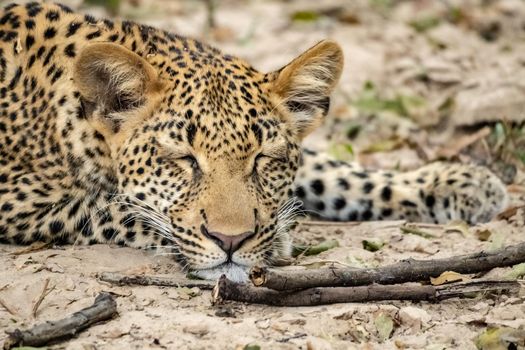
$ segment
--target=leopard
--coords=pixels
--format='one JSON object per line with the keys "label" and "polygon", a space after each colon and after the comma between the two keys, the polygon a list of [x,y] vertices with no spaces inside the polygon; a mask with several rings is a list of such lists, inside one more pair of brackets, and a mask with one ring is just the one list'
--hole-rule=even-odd
{"label": "leopard", "polygon": [[33,2],[5,6],[0,13],[0,243],[24,245],[40,242],[48,244],[110,244],[163,251],[180,264],[182,270],[209,280],[224,275],[235,281],[244,281],[253,265],[269,266],[291,254],[290,228],[300,214],[336,221],[399,220],[439,223],[458,220],[474,223],[489,221],[507,204],[507,193],[501,180],[485,167],[467,164],[436,162],[411,171],[367,170],[356,164],[335,159],[324,153],[302,148],[303,139],[321,125],[329,113],[331,95],[340,78],[344,60],[342,47],[332,40],[322,40],[276,71],[260,72],[243,59],[229,55],[201,41],[126,20],[96,18],[87,14],[80,14],[61,4]]}

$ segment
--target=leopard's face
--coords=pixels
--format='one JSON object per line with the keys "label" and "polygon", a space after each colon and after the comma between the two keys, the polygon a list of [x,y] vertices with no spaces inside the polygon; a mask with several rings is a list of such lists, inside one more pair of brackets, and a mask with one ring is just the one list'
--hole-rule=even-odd
{"label": "leopard's face", "polygon": [[[154,66],[143,75],[152,81],[141,84],[153,90],[148,97],[122,110],[111,113],[110,118],[119,123],[113,124],[112,151],[116,163],[120,202],[126,202],[142,225],[144,235],[158,235],[159,245],[167,249],[185,266],[205,278],[216,278],[224,273],[234,280],[244,280],[250,266],[271,263],[274,259],[290,256],[291,246],[286,229],[293,217],[292,184],[299,165],[301,140],[327,112],[328,95],[339,75],[342,57],[338,45],[327,42],[318,45],[293,62],[278,72],[267,74],[260,73],[238,59],[227,58],[219,69],[210,66],[202,68],[186,81],[158,79]],[[335,72],[322,65],[325,61],[340,64]],[[124,94],[124,101],[134,99],[131,91]],[[107,119],[107,109],[99,108],[101,116]]]}
{"label": "leopard's face", "polygon": [[[241,94],[231,90],[229,108],[223,108],[214,103],[212,97],[203,92],[184,108],[174,108],[178,101],[174,100],[173,104],[161,103],[153,116],[140,125],[119,151],[119,169],[118,173],[120,192],[136,199],[134,203],[145,207],[143,219],[151,224],[153,231],[162,235],[159,243],[174,248],[183,263],[196,270],[211,270],[229,264],[245,267],[290,253],[288,239],[280,227],[286,218],[278,217],[279,209],[286,203],[299,162],[299,139],[292,128],[273,107],[263,93],[258,96],[252,95],[259,103],[234,103]],[[230,242],[222,236],[238,236],[238,242]],[[147,207],[156,213],[151,214]]]}

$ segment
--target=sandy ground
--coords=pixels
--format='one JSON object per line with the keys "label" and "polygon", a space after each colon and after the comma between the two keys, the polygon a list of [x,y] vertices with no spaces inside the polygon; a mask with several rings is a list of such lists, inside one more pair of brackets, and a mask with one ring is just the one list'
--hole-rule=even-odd
{"label": "sandy ground", "polygon": [[[283,308],[232,303],[221,306],[211,306],[210,292],[196,289],[179,288],[111,286],[96,279],[97,274],[105,271],[177,276],[180,272],[175,264],[168,258],[132,249],[100,245],[89,247],[75,247],[57,248],[20,255],[10,255],[21,247],[0,246],[0,259],[4,272],[0,276],[0,297],[13,313],[0,310],[0,329],[23,328],[42,321],[56,319],[92,304],[95,296],[101,291],[111,292],[117,297],[119,316],[115,319],[82,332],[78,338],[50,347],[54,349],[130,349],[157,348],[180,349],[241,349],[248,344],[258,344],[264,349],[453,349],[475,349],[473,339],[485,330],[487,325],[506,326],[518,329],[525,327],[525,286],[518,295],[489,295],[460,300],[454,299],[435,304],[424,302],[392,302],[357,304],[343,304],[313,307]],[[502,244],[511,244],[524,239],[522,230],[502,222],[497,222],[473,228],[468,232],[462,232],[453,227],[426,227],[420,228],[436,237],[432,239],[401,233],[399,221],[341,226],[300,224],[294,234],[298,241],[315,242],[329,237],[338,240],[341,246],[313,257],[303,258],[296,262],[303,269],[322,265],[339,264],[355,266],[374,266],[390,263],[409,256],[420,258],[435,258],[493,248]],[[394,330],[390,338],[382,343],[374,321],[382,313],[394,319]],[[50,280],[49,287],[53,289],[43,301],[35,317],[31,315],[34,302],[41,293],[46,278]],[[386,242],[385,246],[376,253],[362,249],[362,239]],[[492,231],[492,241],[479,241],[476,231]],[[485,277],[500,277],[509,269],[497,269]]]}
{"label": "sandy ground", "polygon": [[[277,69],[320,39],[331,38],[340,42],[346,54],[345,69],[327,124],[306,141],[310,147],[327,150],[343,159],[354,159],[369,167],[410,169],[440,157],[489,165],[509,184],[515,205],[523,203],[524,187],[522,164],[511,160],[519,140],[490,143],[500,120],[523,122],[525,115],[525,62],[522,55],[525,44],[525,2],[518,0],[490,1],[305,1],[221,1],[215,13],[217,27],[208,29],[203,3],[195,1],[141,0],[138,8],[125,1],[119,15],[212,42],[225,51],[242,56],[262,70]],[[15,256],[20,247],[0,246],[0,299],[12,312],[0,306],[0,343],[5,331],[57,319],[91,304],[99,291],[110,291],[117,297],[119,316],[112,321],[90,328],[71,341],[50,346],[54,349],[131,349],[157,348],[180,349],[243,349],[251,343],[269,349],[475,349],[475,339],[491,325],[525,332],[525,288],[517,295],[488,295],[462,300],[449,300],[438,304],[401,302],[333,305],[318,307],[280,308],[233,303],[220,307],[211,306],[209,292],[196,289],[147,287],[116,287],[97,281],[97,274],[106,271],[168,275],[182,274],[170,258],[132,249],[104,246],[54,248]],[[400,232],[401,222],[377,222],[343,225],[303,223],[293,233],[296,241],[310,244],[329,239],[336,239],[341,246],[314,257],[301,258],[294,263],[304,269],[326,265],[374,266],[391,263],[407,257],[434,258],[491,249],[525,240],[524,213],[519,210],[511,219],[468,228],[461,225],[425,226],[421,228],[435,237],[427,238]],[[385,316],[393,321],[393,332],[385,340],[380,336],[375,320]],[[47,278],[52,288],[33,317],[32,308]],[[363,239],[385,242],[384,246],[374,253],[363,249]],[[81,6],[79,1],[65,1],[81,11],[104,15],[105,9]],[[509,269],[498,269],[489,273],[489,277],[502,277]],[[301,17],[316,17],[312,20],[291,20]],[[354,152],[340,152],[350,145]]]}

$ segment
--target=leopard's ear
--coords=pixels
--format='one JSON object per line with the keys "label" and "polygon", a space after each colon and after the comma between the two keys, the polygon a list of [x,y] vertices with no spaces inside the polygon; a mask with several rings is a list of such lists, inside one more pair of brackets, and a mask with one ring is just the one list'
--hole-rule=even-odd
{"label": "leopard's ear", "polygon": [[151,64],[133,52],[121,46],[110,43],[95,43],[83,48],[74,66],[73,79],[84,101],[91,106],[91,110],[95,110],[110,122],[119,123],[118,119],[123,119],[126,114],[144,106],[148,101],[149,95],[157,93],[161,87],[157,73]]}
{"label": "leopard's ear", "polygon": [[277,72],[273,73],[273,92],[277,94],[281,100],[280,104],[284,106],[291,115],[292,120],[288,121],[296,126],[297,134],[300,138],[305,137],[319,125],[322,119],[328,112],[330,101],[330,95],[339,79],[343,68],[343,53],[341,47],[333,41],[325,40],[312,47]]}

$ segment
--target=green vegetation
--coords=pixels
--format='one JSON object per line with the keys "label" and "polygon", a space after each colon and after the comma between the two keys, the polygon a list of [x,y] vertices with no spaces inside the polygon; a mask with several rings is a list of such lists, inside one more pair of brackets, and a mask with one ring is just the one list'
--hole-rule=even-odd
{"label": "green vegetation", "polygon": [[293,21],[306,22],[310,22],[317,21],[320,17],[319,13],[318,13],[314,11],[305,10],[303,11],[298,11],[294,13],[290,16]]}
{"label": "green vegetation", "polygon": [[328,240],[320,243],[316,245],[294,245],[292,249],[292,256],[295,257],[302,255],[303,256],[310,256],[317,255],[323,252],[334,248],[339,247],[339,242],[335,240]]}
{"label": "green vegetation", "polygon": [[120,0],[84,0],[84,3],[88,5],[101,6],[105,7],[110,14],[114,15],[118,14],[120,6]]}
{"label": "green vegetation", "polygon": [[410,96],[399,94],[396,95],[392,98],[386,98],[380,95],[375,86],[372,82],[368,81],[364,85],[363,89],[360,95],[353,101],[353,105],[360,111],[366,113],[374,114],[387,111],[403,117],[408,117],[412,116],[415,109],[423,106],[425,102],[422,98],[415,96]]}

